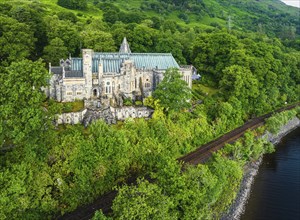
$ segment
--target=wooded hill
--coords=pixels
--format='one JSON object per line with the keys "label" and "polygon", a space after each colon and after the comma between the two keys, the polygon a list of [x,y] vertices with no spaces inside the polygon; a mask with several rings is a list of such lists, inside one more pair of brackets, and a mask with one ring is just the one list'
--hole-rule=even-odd
{"label": "wooded hill", "polygon": [[[271,149],[267,141],[255,139],[264,129],[249,133],[243,140],[216,154],[208,164],[186,168],[187,172],[181,173],[182,165],[177,162],[177,158],[237,127],[250,118],[269,112],[288,103],[299,101],[300,93],[300,52],[299,29],[295,31],[297,11],[277,1],[102,1],[59,1],[64,8],[49,0],[35,1],[1,1],[0,8],[0,193],[0,219],[52,219],[64,213],[71,211],[122,184],[133,172],[142,178],[147,175],[155,179],[155,184],[142,179],[136,187],[124,186],[119,188],[120,193],[113,205],[112,217],[116,219],[175,219],[193,219],[197,218],[216,219],[225,211],[234,198],[242,177],[243,165],[248,161],[254,160]],[[110,126],[101,121],[96,122],[87,128],[80,126],[68,126],[54,127],[53,122],[55,115],[63,107],[46,98],[44,93],[37,88],[46,87],[49,79],[47,67],[49,61],[55,66],[61,58],[80,56],[80,48],[90,48],[96,51],[116,51],[125,35],[133,52],[171,52],[179,63],[194,65],[202,76],[201,81],[194,84],[192,107],[170,105],[169,100],[148,99],[143,102],[155,109],[152,120],[129,120]],[[289,119],[299,114],[299,110],[278,118]],[[180,97],[181,89],[164,91]],[[105,218],[99,211],[95,218],[101,219]],[[281,124],[275,118],[271,125]],[[227,25],[230,15],[232,23]]]}

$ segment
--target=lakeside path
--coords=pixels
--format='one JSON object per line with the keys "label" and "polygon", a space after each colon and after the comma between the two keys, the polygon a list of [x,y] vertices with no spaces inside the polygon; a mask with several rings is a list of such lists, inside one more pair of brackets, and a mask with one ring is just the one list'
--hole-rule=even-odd
{"label": "lakeside path", "polygon": [[[299,103],[293,105],[281,108],[271,113],[266,114],[257,118],[252,119],[248,121],[243,125],[229,132],[213,141],[201,146],[194,151],[178,159],[180,161],[191,164],[195,165],[206,162],[210,157],[212,153],[222,148],[226,143],[232,143],[242,136],[247,130],[251,130],[256,128],[264,124],[265,120],[266,119],[273,115],[272,114],[292,109],[300,105]],[[68,213],[62,216],[55,218],[61,220],[87,220],[92,218],[97,210],[102,209],[104,214],[111,212],[112,203],[118,192],[114,190],[107,193],[99,197],[90,204],[85,205],[78,208],[72,212]],[[127,181],[128,184],[135,182],[135,178],[132,178]]]}

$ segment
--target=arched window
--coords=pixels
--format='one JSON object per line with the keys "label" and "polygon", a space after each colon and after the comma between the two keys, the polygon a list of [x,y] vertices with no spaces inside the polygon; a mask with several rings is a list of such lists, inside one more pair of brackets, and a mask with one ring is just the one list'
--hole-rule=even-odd
{"label": "arched window", "polygon": [[106,82],[106,89],[105,87],[106,94],[110,94],[111,92],[111,87],[110,82]]}
{"label": "arched window", "polygon": [[112,92],[116,91],[115,90],[115,82],[112,82]]}
{"label": "arched window", "polygon": [[97,92],[98,94],[97,89],[94,89],[93,92],[93,96],[96,97],[97,97]]}
{"label": "arched window", "polygon": [[146,79],[145,88],[150,88],[151,86],[151,82],[150,84],[149,79]]}

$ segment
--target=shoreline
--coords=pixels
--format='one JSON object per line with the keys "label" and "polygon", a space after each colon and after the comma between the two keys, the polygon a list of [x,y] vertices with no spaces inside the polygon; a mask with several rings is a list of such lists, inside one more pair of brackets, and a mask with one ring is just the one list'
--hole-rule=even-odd
{"label": "shoreline", "polygon": [[[221,220],[239,220],[241,215],[243,212],[247,203],[248,199],[250,196],[252,184],[254,183],[254,179],[258,172],[263,159],[263,154],[257,161],[251,162],[245,165],[244,170],[245,170],[240,186],[240,188],[237,194],[236,198],[229,209],[227,213],[224,214],[221,218]],[[285,125],[281,127],[280,131],[276,134],[272,134],[267,131],[261,138],[266,138],[275,145],[279,143],[283,137],[292,131],[300,127],[300,119],[296,117],[291,120]]]}

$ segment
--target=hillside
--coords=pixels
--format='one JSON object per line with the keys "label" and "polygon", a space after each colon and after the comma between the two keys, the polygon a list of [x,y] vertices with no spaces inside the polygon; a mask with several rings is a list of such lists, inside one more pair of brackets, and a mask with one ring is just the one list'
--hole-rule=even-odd
{"label": "hillside", "polygon": [[[297,11],[277,1],[252,1],[190,0],[112,1],[58,0],[64,8],[49,0],[0,0],[0,187],[0,219],[55,219],[84,205],[91,203],[100,196],[114,189],[119,192],[113,203],[112,212],[108,218],[98,211],[94,219],[213,219],[218,219],[232,202],[237,192],[246,162],[255,160],[273,148],[266,142],[256,138],[264,132],[264,128],[247,133],[245,138],[215,155],[207,164],[194,167],[184,167],[176,159],[240,126],[246,121],[292,103],[299,102],[300,92],[300,38],[296,31]],[[87,127],[80,125],[56,125],[57,114],[82,109],[82,101],[62,104],[48,97],[41,88],[49,88],[49,66],[59,66],[61,59],[80,57],[83,48],[88,48],[98,52],[117,51],[125,35],[132,52],[171,53],[180,65],[192,64],[201,75],[201,79],[193,83],[192,99],[182,94],[187,85],[182,81],[179,73],[174,69],[163,74],[175,73],[176,79],[171,81],[162,80],[150,97],[135,102],[125,99],[130,104],[149,106],[155,110],[151,119],[129,119],[114,125],[108,125],[99,119]],[[300,113],[297,109],[272,121],[271,126],[277,126],[281,119],[289,119]],[[124,186],[126,180],[136,176],[140,178],[136,186]],[[132,83],[137,82],[140,73],[131,66],[136,78]],[[62,71],[55,86],[64,83],[59,79],[64,76]],[[73,85],[68,83],[65,88],[75,92]],[[144,179],[150,176],[155,181],[150,183]],[[191,101],[188,106],[177,100]],[[68,94],[68,90],[61,89],[58,93]],[[154,96],[156,91],[168,96]],[[80,84],[87,91],[87,84]],[[105,75],[102,79],[108,82]],[[121,63],[117,68],[122,69]]]}
{"label": "hillside", "polygon": [[[103,14],[107,9],[111,10],[113,6],[117,7],[121,12],[134,13],[134,17],[141,17],[141,19],[145,19],[153,17],[158,17],[167,20],[171,20],[183,25],[193,27],[205,27],[209,26],[216,27],[222,27],[266,33],[270,35],[286,38],[291,37],[290,32],[300,35],[299,22],[299,9],[285,5],[279,0],[225,0],[179,0],[175,1],[151,0],[152,1],[138,0],[131,1],[119,0],[102,1],[100,0],[89,0],[86,8],[81,10],[75,9],[67,9],[57,5],[57,0],[40,0],[48,13],[67,12],[71,12],[81,19],[98,18],[103,18]],[[14,0],[10,2],[29,2],[31,1],[23,1]],[[2,0],[0,2],[7,2]]]}

